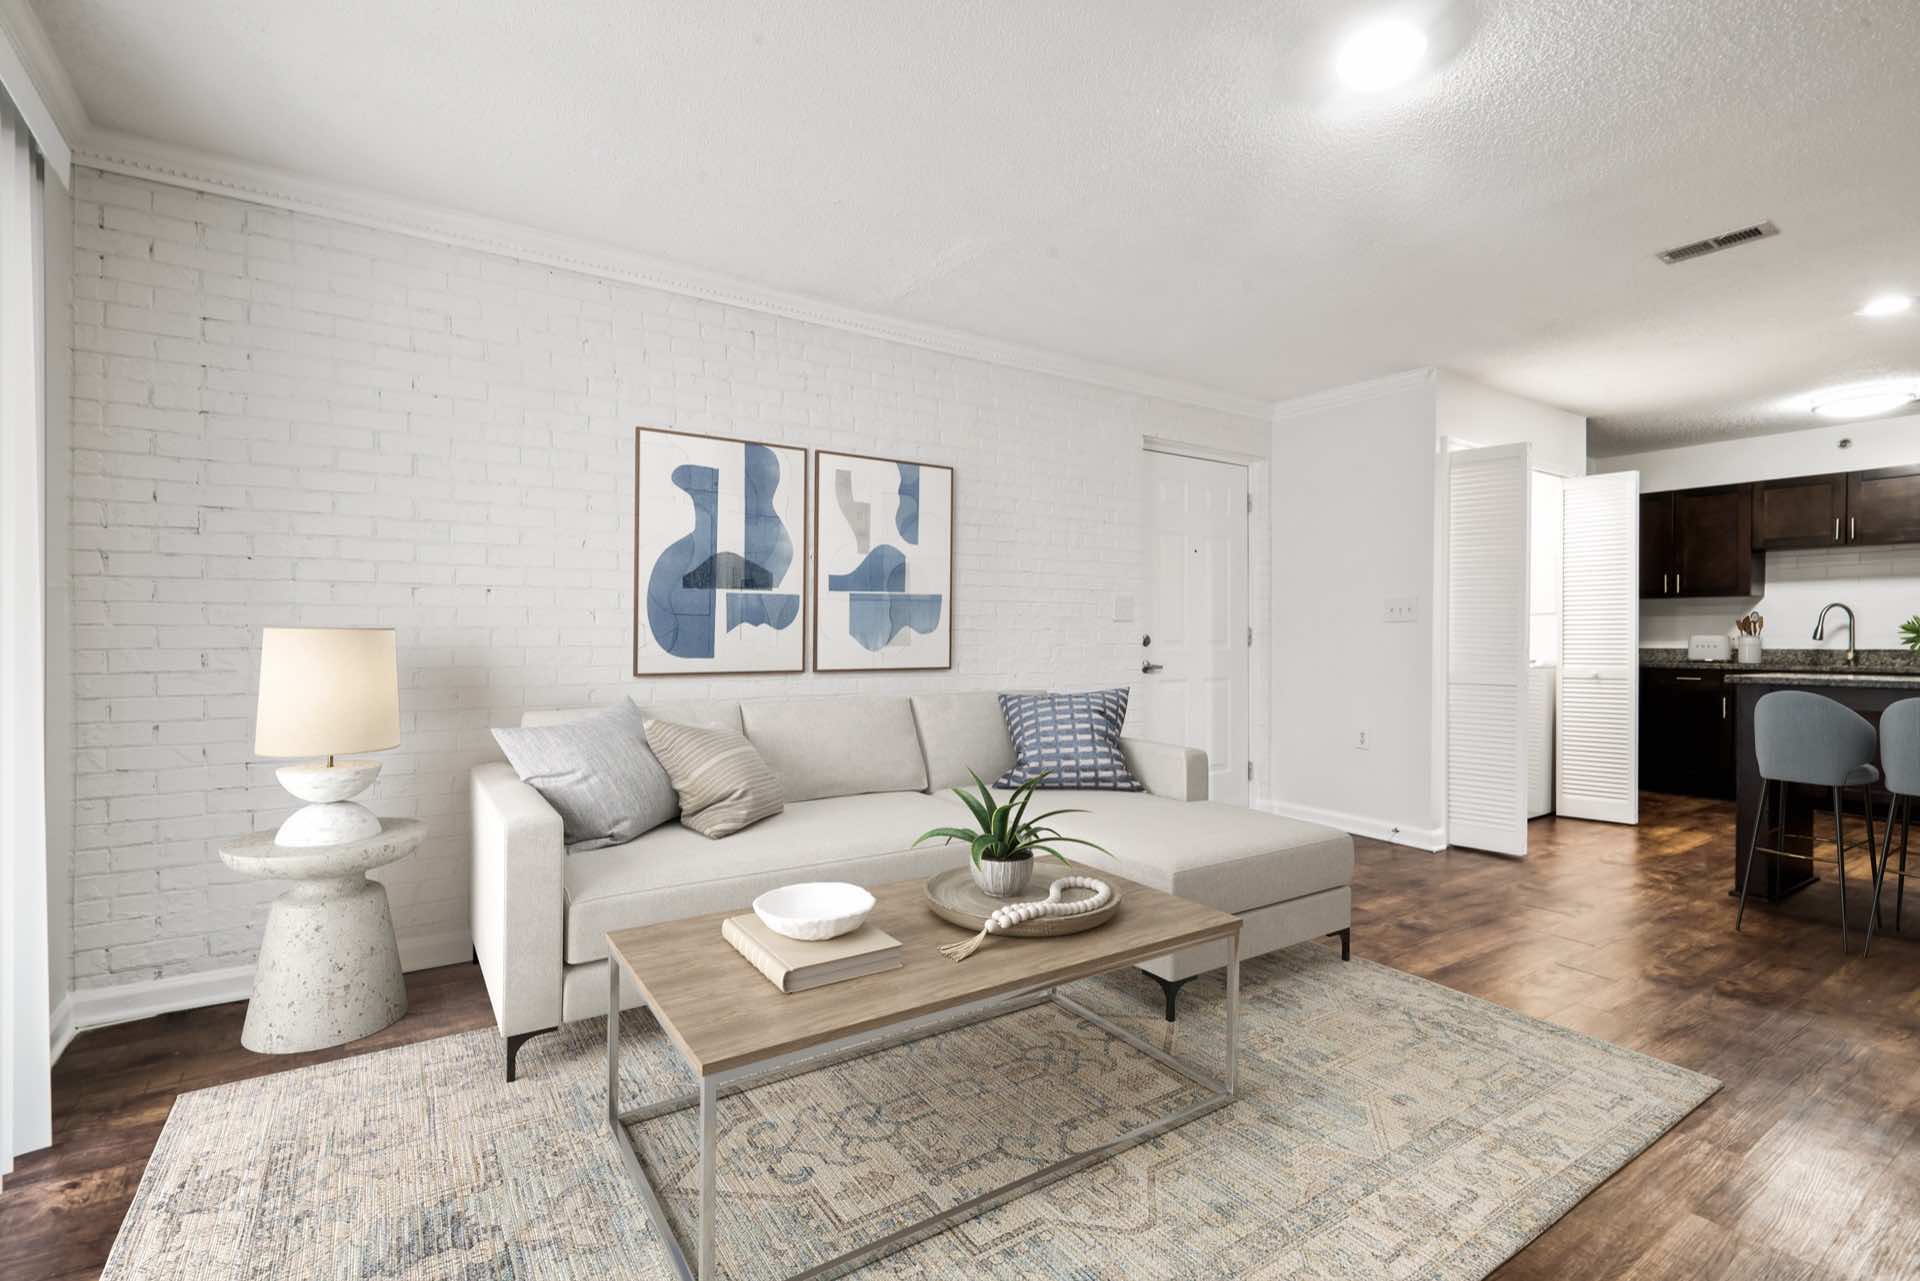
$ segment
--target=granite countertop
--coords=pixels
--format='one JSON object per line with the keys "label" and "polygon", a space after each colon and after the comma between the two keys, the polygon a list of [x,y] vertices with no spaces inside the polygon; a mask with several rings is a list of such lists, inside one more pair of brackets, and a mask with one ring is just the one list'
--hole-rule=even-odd
{"label": "granite countertop", "polygon": [[1736,661],[1702,661],[1689,659],[1684,648],[1641,648],[1640,664],[1644,669],[1722,671],[1732,680],[1751,680],[1757,677],[1789,674],[1808,677],[1807,683],[1829,683],[1854,684],[1871,682],[1905,684],[1908,677],[1920,682],[1920,653],[1901,649],[1861,650],[1853,667],[1845,666],[1843,649],[1765,649],[1760,664],[1741,664]]}
{"label": "granite countertop", "polygon": [[1788,684],[1797,687],[1836,686],[1907,687],[1920,688],[1920,671],[1903,674],[1883,672],[1836,670],[1809,672],[1768,671],[1763,664],[1749,670],[1729,672],[1725,678],[1727,683]]}

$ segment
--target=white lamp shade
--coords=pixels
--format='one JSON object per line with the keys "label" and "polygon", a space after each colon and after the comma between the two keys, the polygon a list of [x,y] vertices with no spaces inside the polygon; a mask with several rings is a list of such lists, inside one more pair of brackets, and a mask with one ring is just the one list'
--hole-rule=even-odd
{"label": "white lamp shade", "polygon": [[307,757],[383,750],[399,745],[399,729],[395,632],[390,629],[268,628],[263,629],[255,751],[265,757]]}

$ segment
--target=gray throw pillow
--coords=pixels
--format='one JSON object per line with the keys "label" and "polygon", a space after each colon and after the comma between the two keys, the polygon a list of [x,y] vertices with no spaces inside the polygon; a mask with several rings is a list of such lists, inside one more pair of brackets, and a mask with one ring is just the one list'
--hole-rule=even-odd
{"label": "gray throw pillow", "polygon": [[677,816],[679,806],[674,786],[648,744],[643,715],[625,698],[618,705],[592,716],[549,726],[493,729],[494,737],[519,777],[540,792],[561,816],[569,853],[625,843]]}
{"label": "gray throw pillow", "polygon": [[1014,787],[1045,775],[1037,786],[1047,788],[1139,791],[1144,789],[1129,770],[1119,742],[1126,715],[1129,690],[1121,688],[1070,694],[1000,694],[999,701],[1016,754],[1015,764],[997,780],[997,786]]}

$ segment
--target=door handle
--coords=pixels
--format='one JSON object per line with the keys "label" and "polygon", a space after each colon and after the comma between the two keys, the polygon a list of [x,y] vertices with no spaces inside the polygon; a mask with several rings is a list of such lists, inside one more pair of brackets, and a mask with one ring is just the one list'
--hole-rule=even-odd
{"label": "door handle", "polygon": [[1164,665],[1148,661],[1143,663],[1140,670],[1144,674],[1151,674],[1156,673],[1162,670]]}

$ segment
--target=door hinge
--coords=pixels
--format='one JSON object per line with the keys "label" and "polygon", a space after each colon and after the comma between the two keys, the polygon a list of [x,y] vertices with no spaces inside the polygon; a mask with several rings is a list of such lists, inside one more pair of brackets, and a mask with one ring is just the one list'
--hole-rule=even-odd
{"label": "door hinge", "polygon": [[1248,647],[1252,647],[1253,643],[1253,630],[1250,625],[1247,630],[1247,643]]}
{"label": "door hinge", "polygon": [[1249,514],[1254,510],[1253,499],[1250,493],[1246,497],[1246,509]]}
{"label": "door hinge", "polygon": [[1246,776],[1248,781],[1252,781],[1254,777],[1254,772],[1253,761],[1248,760],[1246,770]]}

